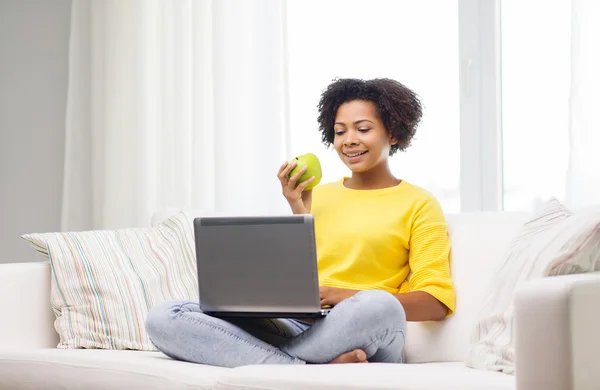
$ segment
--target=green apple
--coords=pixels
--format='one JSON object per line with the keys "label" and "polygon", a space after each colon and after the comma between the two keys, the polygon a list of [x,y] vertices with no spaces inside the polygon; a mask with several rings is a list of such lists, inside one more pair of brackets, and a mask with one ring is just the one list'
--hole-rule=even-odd
{"label": "green apple", "polygon": [[297,182],[299,184],[307,180],[313,176],[316,178],[310,183],[308,185],[304,190],[310,190],[316,186],[320,181],[322,177],[322,172],[320,162],[316,155],[311,153],[307,153],[296,157],[288,162],[291,163],[296,162],[296,167],[290,172],[289,177],[290,177],[299,172],[302,168],[306,166],[307,170],[301,175]]}

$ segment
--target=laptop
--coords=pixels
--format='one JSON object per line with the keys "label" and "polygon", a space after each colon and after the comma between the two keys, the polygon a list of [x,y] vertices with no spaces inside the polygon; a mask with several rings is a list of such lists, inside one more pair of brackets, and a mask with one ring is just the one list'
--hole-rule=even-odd
{"label": "laptop", "polygon": [[204,313],[217,317],[309,318],[316,318],[328,315],[330,308],[321,308],[319,289],[314,227],[312,214],[287,216],[267,216],[199,217],[194,219],[194,228],[199,286],[200,307]]}

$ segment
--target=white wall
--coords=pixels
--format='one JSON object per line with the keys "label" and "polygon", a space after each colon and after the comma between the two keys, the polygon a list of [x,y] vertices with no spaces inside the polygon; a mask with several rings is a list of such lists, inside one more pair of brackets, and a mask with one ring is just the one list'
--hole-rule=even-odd
{"label": "white wall", "polygon": [[63,172],[64,138],[68,61],[68,48],[71,0],[0,0],[0,263],[23,261],[39,261],[44,259],[19,237],[22,233],[60,230],[61,199]]}

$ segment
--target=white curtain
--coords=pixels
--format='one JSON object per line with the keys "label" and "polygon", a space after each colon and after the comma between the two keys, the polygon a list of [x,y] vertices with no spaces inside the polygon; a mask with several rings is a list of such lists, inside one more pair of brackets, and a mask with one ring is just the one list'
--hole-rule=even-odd
{"label": "white curtain", "polygon": [[600,49],[600,2],[593,0],[572,0],[571,75],[570,120],[570,157],[567,181],[566,202],[572,207],[582,207],[600,204]]}
{"label": "white curtain", "polygon": [[288,156],[285,30],[285,2],[278,0],[103,0],[74,0],[72,10],[62,231],[147,226],[153,211],[170,207],[232,213],[277,213],[287,211],[276,177],[277,169]]}

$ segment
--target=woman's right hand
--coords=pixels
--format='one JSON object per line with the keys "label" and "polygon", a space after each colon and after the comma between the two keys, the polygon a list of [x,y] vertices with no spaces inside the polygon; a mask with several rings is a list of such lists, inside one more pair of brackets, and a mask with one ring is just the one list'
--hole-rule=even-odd
{"label": "woman's right hand", "polygon": [[302,168],[300,171],[289,177],[290,172],[295,168],[296,164],[295,161],[291,163],[285,162],[280,168],[277,175],[282,187],[282,193],[288,202],[292,207],[300,201],[309,194],[303,194],[305,188],[316,178],[313,176],[304,182],[297,183],[301,175],[306,171],[306,167]]}

